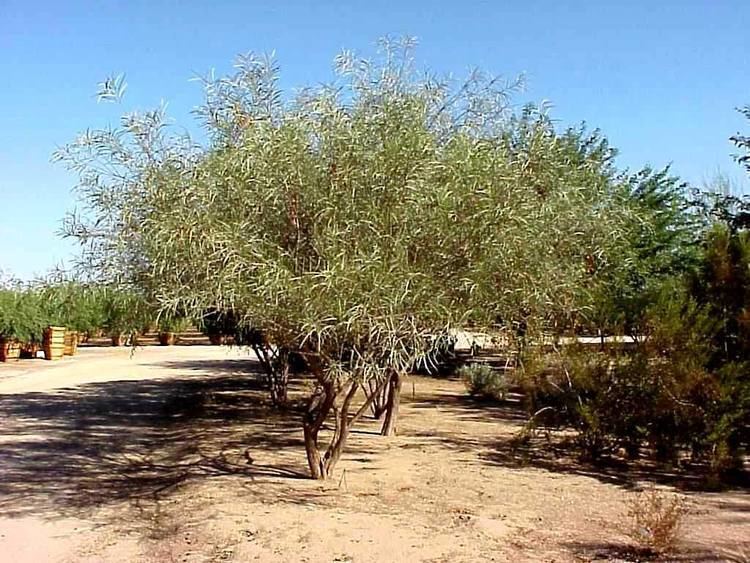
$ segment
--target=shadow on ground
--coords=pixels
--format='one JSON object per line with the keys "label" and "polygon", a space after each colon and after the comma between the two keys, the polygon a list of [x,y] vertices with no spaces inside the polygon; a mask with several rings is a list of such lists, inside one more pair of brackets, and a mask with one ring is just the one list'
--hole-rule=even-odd
{"label": "shadow on ground", "polygon": [[622,544],[602,542],[571,542],[566,545],[580,560],[595,563],[615,562],[630,563],[678,563],[682,562],[691,563],[746,563],[750,547],[750,543],[735,549],[719,550],[712,550],[698,547],[694,548],[685,547],[674,553],[661,555]]}
{"label": "shadow on ground", "polygon": [[[256,477],[301,478],[306,476],[298,412],[272,410],[267,403],[256,363],[249,360],[165,362],[158,366],[174,370],[174,378],[95,383],[41,393],[0,395],[0,473],[0,513],[13,516],[27,514],[40,516],[74,513],[122,500],[157,499],[179,485],[198,478],[217,475],[239,475],[251,480]],[[256,460],[256,452],[281,452],[288,449],[291,454],[277,465],[263,465]]]}
{"label": "shadow on ground", "polygon": [[[486,464],[519,469],[538,468],[552,472],[570,474],[594,478],[602,482],[634,490],[650,485],[667,485],[686,491],[715,491],[715,485],[709,485],[705,472],[701,467],[691,466],[688,471],[644,460],[629,462],[619,457],[607,457],[595,463],[582,460],[577,449],[570,439],[570,433],[541,429],[531,433],[523,432],[529,417],[523,408],[520,396],[512,394],[504,401],[484,401],[473,398],[467,394],[443,393],[427,395],[418,393],[411,396],[409,387],[404,386],[405,399],[415,411],[437,410],[463,422],[474,423],[487,423],[487,431],[457,432],[452,429],[442,431],[438,429],[414,430],[409,434],[418,440],[406,447],[420,447],[421,443],[428,441],[465,453],[477,453]],[[725,484],[726,488],[746,489],[750,487],[748,472]]]}

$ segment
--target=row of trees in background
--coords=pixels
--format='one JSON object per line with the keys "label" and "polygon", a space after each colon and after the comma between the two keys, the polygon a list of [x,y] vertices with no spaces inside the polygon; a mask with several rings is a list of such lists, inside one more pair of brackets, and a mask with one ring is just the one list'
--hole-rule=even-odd
{"label": "row of trees in background", "polygon": [[[631,453],[670,424],[706,446],[711,455],[735,457],[745,439],[747,406],[731,407],[735,390],[747,388],[747,372],[735,329],[745,311],[745,300],[728,307],[723,261],[739,272],[745,234],[714,218],[720,206],[705,207],[704,223],[697,224],[682,186],[666,172],[623,173],[614,166],[615,152],[600,134],[580,128],[558,132],[544,107],[511,108],[511,95],[521,84],[476,72],[463,82],[420,74],[412,65],[410,40],[383,43],[379,59],[366,61],[346,52],[336,59],[337,79],[333,85],[305,89],[291,98],[279,89],[277,64],[268,58],[240,57],[235,75],[204,81],[206,100],[197,110],[209,141],[203,145],[171,131],[163,111],[127,114],[117,129],[90,130],[55,155],[80,175],[78,190],[85,208],[66,222],[67,233],[81,240],[83,264],[107,283],[140,290],[162,314],[209,318],[220,334],[228,322],[265,364],[277,403],[284,403],[290,358],[297,358],[316,383],[301,417],[311,475],[326,479],[339,459],[352,426],[370,409],[385,413],[383,434],[395,432],[401,381],[417,365],[431,365],[455,329],[497,331],[508,349],[518,350],[521,381],[533,413],[556,413],[556,420],[574,425],[593,452],[632,434]],[[574,346],[551,356],[545,352],[548,341],[582,332],[631,335],[639,342],[635,353],[610,348],[578,358]],[[117,99],[124,86],[116,80],[103,83],[100,97]],[[688,428],[674,421],[700,415],[703,426]],[[637,419],[627,420],[621,401],[629,397]],[[705,411],[680,411],[700,402]]]}
{"label": "row of trees in background", "polygon": [[48,326],[59,326],[80,334],[82,338],[100,335],[106,332],[112,339],[114,344],[121,345],[127,340],[133,340],[134,335],[156,330],[163,333],[178,332],[193,325],[192,320],[179,317],[158,317],[158,311],[140,294],[98,284],[90,284],[66,280],[47,280],[26,284],[10,281],[0,288],[0,340],[27,343],[40,343]]}

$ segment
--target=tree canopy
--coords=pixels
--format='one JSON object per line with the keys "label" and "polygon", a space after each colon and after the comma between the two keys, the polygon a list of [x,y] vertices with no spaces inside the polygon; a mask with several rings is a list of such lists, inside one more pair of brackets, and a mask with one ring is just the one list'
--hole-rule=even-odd
{"label": "tree canopy", "polygon": [[[350,428],[372,397],[351,417],[348,412],[357,390],[374,381],[377,387],[401,376],[433,346],[437,336],[449,328],[494,326],[537,331],[554,319],[565,321],[590,306],[596,285],[621,257],[627,234],[639,217],[629,202],[626,183],[615,171],[607,140],[578,128],[558,133],[543,107],[512,108],[511,95],[521,82],[475,72],[462,83],[421,73],[413,66],[411,41],[382,43],[378,57],[370,61],[346,52],[336,58],[337,80],[332,84],[287,95],[278,88],[278,67],[270,57],[239,57],[235,75],[204,81],[205,103],[196,111],[209,139],[203,146],[171,132],[163,110],[124,116],[120,128],[87,132],[56,155],[80,174],[79,192],[87,206],[81,215],[71,217],[66,228],[84,244],[84,258],[106,276],[142,288],[163,311],[197,314],[208,309],[239,311],[243,322],[262,331],[270,343],[299,351],[317,382],[304,422],[311,472],[324,478],[334,466]],[[324,455],[318,449],[318,431],[332,413],[337,427]],[[123,88],[115,82],[104,83],[104,97],[114,97]]]}

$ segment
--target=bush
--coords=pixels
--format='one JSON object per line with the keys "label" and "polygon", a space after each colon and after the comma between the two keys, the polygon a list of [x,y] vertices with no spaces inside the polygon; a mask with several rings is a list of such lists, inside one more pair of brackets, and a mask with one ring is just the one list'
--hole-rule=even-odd
{"label": "bush", "polygon": [[543,412],[545,416],[541,420],[549,424],[570,426],[577,431],[576,441],[588,458],[595,459],[624,446],[632,457],[637,455],[641,441],[646,437],[649,418],[652,414],[651,399],[655,389],[653,377],[640,358],[626,356],[618,350],[596,351],[581,345],[572,345],[563,349],[559,355],[536,358],[534,362],[525,361],[522,381],[530,413]]}
{"label": "bush", "polygon": [[46,324],[39,297],[36,293],[29,290],[17,289],[0,289],[0,338],[25,342],[39,342],[42,338],[42,334]]}
{"label": "bush", "polygon": [[537,360],[524,363],[526,369],[521,380],[530,414],[544,412],[542,422],[572,427],[577,433],[576,441],[588,459],[623,451],[632,460],[646,451],[660,461],[675,463],[684,454],[689,453],[693,462],[704,463],[712,478],[723,479],[742,466],[742,455],[747,444],[750,415],[750,363],[734,360],[722,363],[715,360],[717,347],[714,337],[717,331],[716,315],[708,308],[698,304],[688,295],[672,294],[663,297],[646,312],[641,325],[644,329],[634,345],[608,343],[597,349],[581,344],[569,344],[555,354],[537,352]]}
{"label": "bush", "polygon": [[135,334],[147,327],[152,323],[154,316],[151,308],[143,296],[135,292],[107,288],[102,297],[102,303],[104,326],[111,335]]}
{"label": "bush", "polygon": [[459,368],[458,373],[464,382],[470,394],[473,396],[485,399],[498,400],[503,400],[508,392],[509,384],[504,374],[485,364],[480,364],[476,363]]}
{"label": "bush", "polygon": [[190,329],[193,323],[189,318],[178,316],[164,316],[159,319],[158,328],[160,333],[181,333]]}
{"label": "bush", "polygon": [[681,527],[688,510],[684,499],[678,496],[661,494],[652,489],[639,494],[629,502],[627,514],[629,519],[629,526],[625,533],[636,543],[638,547],[651,553],[662,554],[670,553],[675,551],[679,540]]}
{"label": "bush", "polygon": [[106,291],[98,286],[88,285],[73,281],[57,280],[46,283],[37,289],[38,294],[42,302],[47,324],[59,326],[64,326],[69,329],[81,332],[92,332],[101,328],[105,322],[105,303]]}

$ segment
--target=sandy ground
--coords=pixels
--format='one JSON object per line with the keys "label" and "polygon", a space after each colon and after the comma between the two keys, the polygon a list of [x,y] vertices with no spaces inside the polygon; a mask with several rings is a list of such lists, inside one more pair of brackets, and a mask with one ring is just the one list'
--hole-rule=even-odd
{"label": "sandy ground", "polygon": [[512,450],[509,443],[522,424],[521,414],[509,405],[479,406],[466,397],[461,382],[413,377],[405,384],[400,436],[386,439],[376,435],[376,422],[368,420],[357,429],[332,481],[320,483],[307,479],[298,413],[272,411],[256,380],[255,365],[244,352],[220,347],[186,347],[129,349],[84,349],[77,357],[56,363],[32,361],[0,366],[0,562],[176,562],[237,561],[321,562],[630,561],[623,532],[627,503],[639,487],[654,486],[685,496],[690,507],[678,561],[750,561],[750,497],[747,491],[699,492],[669,474],[644,470],[594,469],[569,460],[543,441],[529,451]]}

